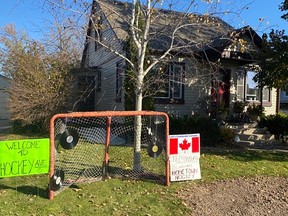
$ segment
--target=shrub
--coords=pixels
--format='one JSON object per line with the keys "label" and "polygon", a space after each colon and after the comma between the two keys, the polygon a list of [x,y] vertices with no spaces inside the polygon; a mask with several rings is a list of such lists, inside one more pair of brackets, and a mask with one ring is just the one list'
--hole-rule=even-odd
{"label": "shrub", "polygon": [[244,111],[245,106],[245,102],[241,101],[235,101],[233,105],[233,109],[234,113],[243,113]]}
{"label": "shrub", "polygon": [[12,122],[12,132],[15,134],[24,134],[29,136],[32,135],[39,134],[44,135],[48,135],[47,131],[42,127],[42,123],[28,124],[23,124],[23,122],[19,120],[15,120],[13,121]]}
{"label": "shrub", "polygon": [[260,118],[264,116],[264,107],[261,105],[256,105],[254,102],[253,104],[248,106],[247,109],[247,113],[249,117],[253,120],[257,120],[259,116]]}
{"label": "shrub", "polygon": [[220,140],[219,144],[224,147],[232,147],[234,143],[234,138],[235,134],[233,130],[229,128],[225,127],[221,127],[220,130]]}
{"label": "shrub", "polygon": [[170,134],[183,134],[200,133],[200,138],[202,147],[203,146],[216,146],[219,140],[219,126],[218,126],[216,121],[211,119],[210,118],[197,115],[191,115],[193,116],[188,116],[178,117],[170,116]]}
{"label": "shrub", "polygon": [[259,126],[264,127],[266,127],[269,132],[275,136],[275,139],[279,139],[280,137],[284,138],[284,136],[288,135],[288,118],[286,115],[282,115],[278,114],[276,115],[271,115],[264,117],[263,117],[260,119]]}

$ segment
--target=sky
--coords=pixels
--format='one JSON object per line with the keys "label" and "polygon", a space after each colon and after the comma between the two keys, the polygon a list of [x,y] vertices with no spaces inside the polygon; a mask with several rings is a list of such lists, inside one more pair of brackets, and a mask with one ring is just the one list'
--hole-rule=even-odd
{"label": "sky", "polygon": [[[268,33],[271,28],[278,29],[286,29],[286,33],[288,33],[288,22],[280,18],[283,13],[277,8],[283,0],[234,0],[234,4],[235,8],[241,8],[245,7],[246,9],[241,13],[241,17],[238,19],[231,19],[223,17],[222,18],[231,25],[236,28],[240,28],[244,26],[249,25],[258,32],[259,35],[261,36],[263,32]],[[40,0],[0,0],[0,28],[6,25],[11,23],[15,25],[17,30],[24,29],[33,38],[40,37],[41,33],[41,28],[49,17],[43,10],[39,4]],[[232,0],[214,0],[225,4],[226,3]],[[179,2],[185,4],[186,0],[181,0]],[[203,7],[202,10],[206,10]],[[209,5],[206,3],[207,7]]]}

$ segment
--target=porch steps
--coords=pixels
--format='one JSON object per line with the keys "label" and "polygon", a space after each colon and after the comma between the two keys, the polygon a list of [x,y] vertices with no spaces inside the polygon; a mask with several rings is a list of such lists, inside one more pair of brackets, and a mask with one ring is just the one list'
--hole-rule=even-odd
{"label": "porch steps", "polygon": [[279,143],[279,141],[274,139],[274,135],[272,135],[266,130],[268,129],[257,127],[256,123],[247,124],[247,123],[243,124],[245,123],[239,124],[241,123],[237,124],[229,124],[228,127],[231,128],[239,139],[234,143],[236,147],[251,148],[260,148],[270,146]]}

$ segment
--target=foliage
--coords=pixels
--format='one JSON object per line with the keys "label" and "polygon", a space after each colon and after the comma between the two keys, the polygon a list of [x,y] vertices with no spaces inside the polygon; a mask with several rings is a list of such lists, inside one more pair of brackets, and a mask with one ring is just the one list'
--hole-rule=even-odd
{"label": "foliage", "polygon": [[[284,0],[280,6],[279,9],[282,11],[288,11],[288,0]],[[288,13],[286,13],[282,15],[281,18],[286,19],[284,20],[288,20]]]}
{"label": "foliage", "polygon": [[282,138],[284,138],[284,136],[288,135],[288,116],[284,115],[276,114],[278,115],[271,115],[261,118],[259,125],[262,127],[266,127],[271,134],[275,135],[275,138],[278,139],[281,137]]}
{"label": "foliage", "polygon": [[18,120],[14,120],[12,123],[12,132],[16,134],[23,134],[28,135],[37,133],[36,134],[42,133],[47,131],[43,131],[42,123],[41,122],[32,124],[23,124],[22,121]]}
{"label": "foliage", "polygon": [[272,30],[268,36],[264,34],[262,40],[263,38],[262,47],[262,64],[261,62],[262,71],[256,74],[255,79],[264,86],[279,88],[283,88],[287,85],[288,69],[288,52],[287,54],[288,46],[288,36],[284,35],[285,31],[276,31]]}
{"label": "foliage", "polygon": [[201,146],[216,146],[219,140],[219,128],[216,122],[210,118],[197,115],[190,115],[192,116],[188,116],[178,117],[170,116],[170,134],[183,134],[196,133],[200,133],[201,141]]}
{"label": "foliage", "polygon": [[[272,29],[269,35],[263,33],[262,40],[262,58],[261,56],[262,61],[261,65],[262,71],[255,76],[255,80],[262,84],[262,86],[266,86],[270,87],[280,88],[284,89],[287,84],[288,84],[287,80],[288,74],[288,36],[286,35],[284,30],[276,30]],[[281,4],[279,9],[282,11],[288,11],[288,1],[286,0]],[[288,15],[287,13],[280,17],[288,21]]]}
{"label": "foliage", "polygon": [[243,113],[244,111],[245,106],[245,102],[241,101],[235,101],[233,105],[233,112],[236,113]]}
{"label": "foliage", "polygon": [[221,103],[218,109],[218,116],[219,120],[225,121],[227,118],[229,114],[230,110],[230,108],[226,106],[224,102],[222,103]]}
{"label": "foliage", "polygon": [[20,122],[24,125],[38,125],[42,129],[48,129],[49,120],[54,114],[67,111],[71,105],[69,104],[72,84],[73,79],[69,71],[74,67],[77,62],[72,56],[72,54],[63,50],[51,53],[47,51],[42,43],[32,40],[24,33],[18,33],[12,25],[4,27],[0,41],[3,47],[1,50],[2,69],[5,74],[11,78],[11,84],[9,90],[9,96],[8,105],[12,120],[16,120]]}
{"label": "foliage", "polygon": [[252,104],[248,105],[247,109],[247,113],[249,117],[253,120],[257,120],[259,116],[260,118],[264,116],[264,107],[262,105],[258,105],[254,103],[251,105]]}
{"label": "foliage", "polygon": [[219,145],[225,147],[233,147],[234,142],[234,138],[235,134],[233,130],[229,128],[225,127],[220,127],[219,133],[220,137]]}

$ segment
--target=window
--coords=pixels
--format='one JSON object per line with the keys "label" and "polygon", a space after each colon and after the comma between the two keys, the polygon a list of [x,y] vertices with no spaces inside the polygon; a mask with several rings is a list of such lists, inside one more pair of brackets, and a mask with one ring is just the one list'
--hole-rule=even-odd
{"label": "window", "polygon": [[154,68],[154,74],[155,82],[154,86],[155,92],[154,98],[156,103],[184,103],[184,87],[183,83],[184,75],[184,64],[178,63],[172,63],[166,66],[160,65]]}
{"label": "window", "polygon": [[95,76],[78,76],[77,85],[78,93],[77,106],[77,110],[80,111],[93,111],[95,108],[95,88],[96,90]]}
{"label": "window", "polygon": [[[252,102],[259,102],[261,99],[261,89],[258,84],[253,80],[253,76],[254,78],[256,72],[252,71],[238,71],[237,78],[237,100]],[[262,90],[262,101],[265,102],[270,102],[270,91],[268,88],[264,87]]]}
{"label": "window", "polygon": [[244,84],[245,76],[245,71],[238,71],[237,78],[237,98],[238,100],[245,101],[244,96],[245,98],[244,93],[245,87],[244,89],[245,83]]}
{"label": "window", "polygon": [[123,75],[124,69],[123,71],[123,66],[122,62],[117,62],[116,65],[116,102],[121,102],[122,100],[122,96],[123,90],[122,92],[123,86]]}

